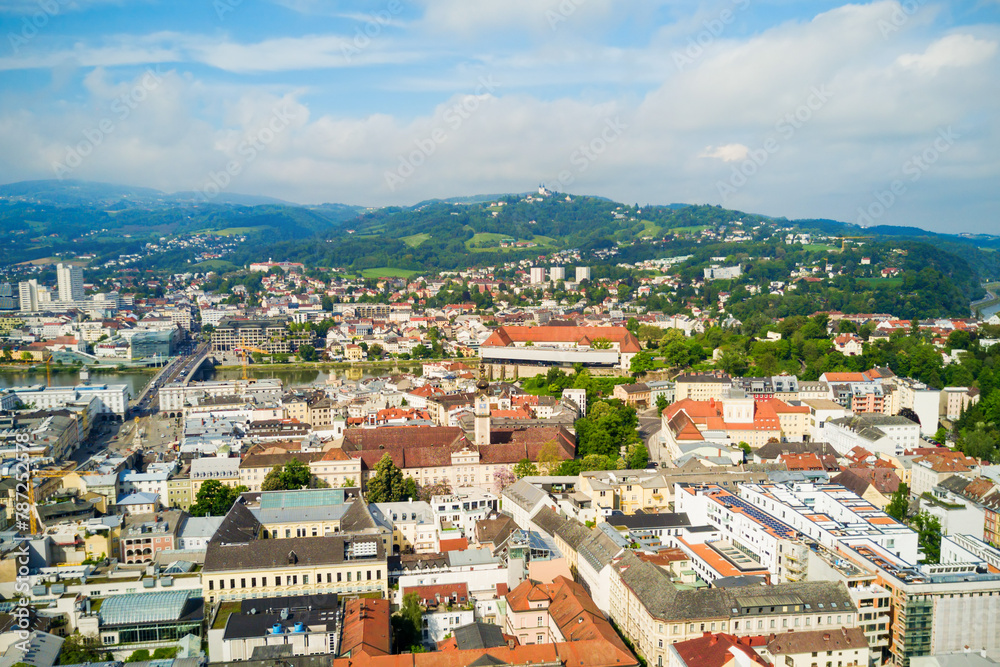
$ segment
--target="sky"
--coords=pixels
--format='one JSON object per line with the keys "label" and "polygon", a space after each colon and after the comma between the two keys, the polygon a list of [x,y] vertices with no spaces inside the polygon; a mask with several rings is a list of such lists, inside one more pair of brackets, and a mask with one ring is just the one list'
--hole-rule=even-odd
{"label": "sky", "polygon": [[175,191],[197,190],[209,201],[223,191],[270,196],[304,204],[407,205],[431,198],[528,191],[542,184],[552,190],[642,204],[709,204],[767,215],[921,227],[940,232],[1000,233],[1000,0],[889,0],[852,4],[815,0],[720,0],[702,3],[649,0],[0,0],[0,182],[55,178],[103,181]]}

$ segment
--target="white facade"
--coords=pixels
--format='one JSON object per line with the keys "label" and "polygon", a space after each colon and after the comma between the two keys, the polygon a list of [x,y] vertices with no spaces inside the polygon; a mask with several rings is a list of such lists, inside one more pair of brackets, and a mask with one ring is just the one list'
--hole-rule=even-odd
{"label": "white facade", "polygon": [[58,295],[59,300],[64,302],[69,301],[84,301],[84,293],[83,272],[82,268],[69,264],[65,264],[59,263],[57,267]]}
{"label": "white facade", "polygon": [[742,484],[739,490],[740,497],[795,530],[814,539],[835,552],[841,540],[866,538],[899,557],[910,562],[917,562],[918,536],[916,532],[897,522],[876,507],[840,485],[834,484],[789,483],[785,484]]}
{"label": "white facade", "polygon": [[926,436],[931,436],[937,431],[940,407],[941,391],[907,378],[896,378],[896,385],[899,390],[899,407],[912,409],[917,415],[920,421],[920,433]]}
{"label": "white facade", "polygon": [[[734,511],[705,492],[677,485],[675,491],[675,512],[686,512],[692,525],[709,525],[719,528],[736,546],[756,555],[757,560],[772,573],[779,573],[779,543],[782,539],[772,530],[744,512]],[[709,489],[722,491],[720,487],[709,487]]]}
{"label": "white facade", "polygon": [[192,382],[186,385],[181,383],[162,387],[159,392],[160,410],[179,410],[190,404],[197,404],[200,399],[208,397],[234,396],[249,397],[266,401],[280,401],[282,389],[282,384],[280,380],[272,379],[263,379],[253,381],[241,380],[202,382]]}
{"label": "white facade", "polygon": [[448,521],[468,536],[474,535],[476,522],[487,518],[498,509],[498,497],[492,493],[473,488],[458,488],[454,494],[447,495],[433,496],[430,505],[435,517],[435,522],[439,527],[443,521]]}
{"label": "white facade", "polygon": [[121,479],[121,487],[122,493],[144,493],[157,496],[160,503],[166,507],[170,507],[167,483],[170,474],[166,472],[151,472],[143,473],[131,471],[124,474]]}
{"label": "white facade", "polygon": [[450,611],[428,611],[423,614],[423,621],[422,638],[425,643],[436,643],[444,640],[446,635],[453,634],[456,628],[473,623],[475,614],[474,609],[457,609]]}
{"label": "white facade", "polygon": [[583,280],[591,280],[591,267],[581,267],[577,266],[575,270],[575,279],[577,283],[581,282]]}
{"label": "white facade", "polygon": [[561,280],[565,280],[566,272],[565,267],[561,266],[554,266],[550,268],[550,281],[555,282]]}
{"label": "white facade", "polygon": [[100,414],[124,417],[128,412],[130,396],[128,386],[124,384],[106,385],[90,385],[84,384],[73,387],[45,387],[41,385],[15,388],[11,390],[23,404],[34,404],[36,409],[58,409],[73,403],[88,403],[94,398],[98,398]]}
{"label": "white facade", "polygon": [[508,584],[508,568],[501,567],[499,563],[489,565],[491,569],[485,569],[454,571],[448,570],[429,571],[399,576],[399,592],[416,586],[431,585],[441,585],[466,583],[469,591],[470,598],[488,597],[495,596],[497,584]]}
{"label": "white facade", "polygon": [[542,284],[545,280],[545,267],[531,267],[530,272],[530,278],[531,284]]}
{"label": "white facade", "polygon": [[845,455],[855,447],[861,447],[875,454],[885,454],[889,456],[898,456],[908,449],[920,447],[920,425],[900,417],[895,417],[870,413],[862,413],[855,416],[854,421],[847,422],[847,418],[828,421],[824,422],[823,437],[840,455]]}

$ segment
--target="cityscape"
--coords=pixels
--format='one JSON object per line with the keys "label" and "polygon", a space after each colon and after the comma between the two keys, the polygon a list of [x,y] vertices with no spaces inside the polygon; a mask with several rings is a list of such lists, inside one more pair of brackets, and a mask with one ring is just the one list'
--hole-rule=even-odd
{"label": "cityscape", "polygon": [[0,316],[0,667],[988,667],[1000,665],[1000,258],[996,2],[879,0],[858,3],[425,0],[417,2],[9,0],[0,4]]}

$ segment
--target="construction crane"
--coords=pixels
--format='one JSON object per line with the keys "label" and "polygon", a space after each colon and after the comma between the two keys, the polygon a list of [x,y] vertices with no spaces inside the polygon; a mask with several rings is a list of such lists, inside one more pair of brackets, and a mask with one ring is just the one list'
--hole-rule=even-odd
{"label": "construction crane", "polygon": [[62,477],[77,471],[74,470],[28,470],[27,484],[28,508],[30,523],[31,535],[36,535],[38,532],[38,522],[34,486],[34,478],[55,478]]}
{"label": "construction crane", "polygon": [[853,236],[849,237],[843,236],[841,237],[829,237],[833,240],[841,240],[842,242],[841,252],[844,252],[846,249],[846,240],[858,240],[867,239],[869,240],[873,238],[868,236]]}
{"label": "construction crane", "polygon": [[242,374],[242,380],[249,380],[248,372],[249,358],[249,353],[257,353],[265,355],[270,355],[273,353],[254,347],[245,345],[241,345],[233,350],[241,356]]}

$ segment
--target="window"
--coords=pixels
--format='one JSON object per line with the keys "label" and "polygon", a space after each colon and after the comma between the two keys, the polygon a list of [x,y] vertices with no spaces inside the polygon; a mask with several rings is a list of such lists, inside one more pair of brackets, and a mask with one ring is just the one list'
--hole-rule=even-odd
{"label": "window", "polygon": [[241,578],[240,581],[240,587],[242,588],[246,588],[246,582],[245,578]]}
{"label": "window", "polygon": [[257,587],[256,578],[257,577],[252,577],[251,580],[251,587],[255,588]]}
{"label": "window", "polygon": [[267,587],[267,579],[266,577],[262,577],[262,585],[263,587]]}
{"label": "window", "polygon": [[537,643],[539,644],[543,643],[543,641],[544,639],[542,634],[538,634],[537,637]]}
{"label": "window", "polygon": [[776,620],[774,619],[770,619],[770,623],[769,626],[772,630],[773,629],[776,627]]}
{"label": "window", "polygon": [[275,584],[276,586],[280,586],[281,584],[281,576],[279,575],[277,576],[275,576]]}
{"label": "window", "polygon": [[308,574],[304,574],[303,577],[303,583],[304,585],[308,585],[309,583],[309,576]]}
{"label": "window", "polygon": [[230,580],[230,587],[231,589],[235,589],[236,587],[235,580],[234,578]]}
{"label": "window", "polygon": [[346,577],[347,582],[351,582],[352,580],[352,572],[348,571],[347,574],[347,579]]}
{"label": "window", "polygon": [[543,616],[538,616],[537,619],[537,626],[540,627],[543,625]]}
{"label": "window", "polygon": [[660,639],[658,641],[658,648],[663,648],[663,641],[664,640]]}
{"label": "window", "polygon": [[367,571],[366,572],[366,580],[370,581],[371,579],[371,571],[369,570]]}
{"label": "window", "polygon": [[292,575],[292,580],[291,584],[293,585],[297,585],[298,583],[298,575]]}
{"label": "window", "polygon": [[342,574],[341,572],[337,572],[336,576],[336,580],[339,584],[342,580]]}
{"label": "window", "polygon": [[214,580],[209,580],[209,590],[214,590]]}

